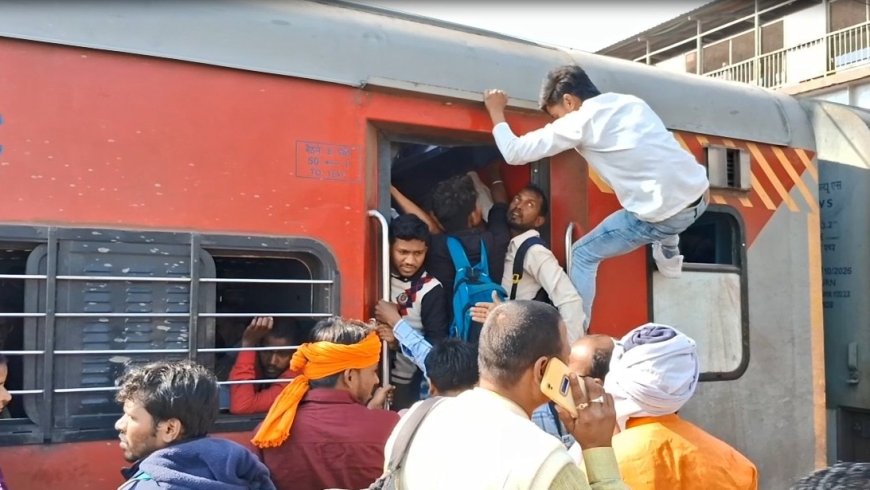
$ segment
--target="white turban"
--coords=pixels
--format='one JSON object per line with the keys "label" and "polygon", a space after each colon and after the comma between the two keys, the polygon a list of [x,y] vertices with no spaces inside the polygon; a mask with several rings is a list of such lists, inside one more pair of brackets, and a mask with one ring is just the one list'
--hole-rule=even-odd
{"label": "white turban", "polygon": [[615,345],[610,364],[610,369],[605,379],[604,389],[614,397],[617,420],[620,430],[624,430],[626,422],[630,417],[661,416],[677,412],[692,396],[697,386],[699,374],[699,365],[695,341],[673,328],[665,325],[648,323],[629,332]]}

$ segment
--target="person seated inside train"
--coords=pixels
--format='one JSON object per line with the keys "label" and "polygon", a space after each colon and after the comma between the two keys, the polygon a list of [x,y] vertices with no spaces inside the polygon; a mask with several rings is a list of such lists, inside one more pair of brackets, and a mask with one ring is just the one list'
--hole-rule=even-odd
{"label": "person seated inside train", "polygon": [[685,488],[754,489],[758,488],[758,474],[754,464],[731,446],[680,417],[677,413],[692,396],[698,384],[699,368],[697,349],[694,340],[670,326],[649,323],[631,330],[617,342],[613,349],[609,371],[604,382],[604,390],[613,396],[619,433],[613,437],[612,444],[624,480],[631,489]]}
{"label": "person seated inside train", "polygon": [[399,344],[392,333],[397,323],[402,322],[421,333],[430,344],[436,344],[448,336],[449,323],[446,299],[442,285],[435,277],[427,273],[423,266],[431,238],[427,225],[418,217],[412,214],[404,214],[393,219],[389,228],[391,288],[390,295],[392,302],[381,301],[375,310],[375,318],[383,325],[378,329],[382,339],[388,341],[392,351],[391,382],[395,387],[392,406],[397,409],[408,408],[419,399],[423,373],[408,356],[399,351]]}
{"label": "person seated inside train", "polygon": [[382,409],[392,388],[388,386],[377,388],[379,382],[378,367],[381,351],[381,342],[376,332],[365,323],[336,317],[320,320],[312,329],[310,342],[301,345],[291,358],[291,366],[299,373],[275,401],[264,420],[257,428],[251,442],[256,447],[260,458],[271,471],[273,481],[278,489],[311,490],[329,488],[364,489],[381,475],[386,440],[399,419],[398,413]]}
{"label": "person seated inside train", "polygon": [[705,167],[699,164],[694,156],[680,145],[661,120],[645,102],[635,96],[615,93],[601,93],[581,67],[571,64],[552,70],[544,81],[540,103],[541,109],[556,120],[518,138],[504,119],[508,96],[502,90],[486,90],[484,101],[493,124],[492,133],[498,148],[508,164],[519,165],[549,157],[573,148],[582,155],[591,168],[611,187],[622,207],[573,244],[572,265],[569,275],[583,300],[587,324],[591,319],[598,266],[602,260],[627,253],[651,243],[653,256],[662,276],[675,278],[681,275],[682,261],[678,246],[678,235],[690,226],[706,209],[709,185]]}
{"label": "person seated inside train", "polygon": [[[490,177],[490,187],[494,203],[489,212],[488,220],[483,224],[481,211],[477,205],[477,195],[472,178],[466,174],[454,176],[437,184],[432,195],[432,213],[427,213],[396,189],[392,188],[392,195],[403,212],[415,214],[429,224],[434,231],[426,262],[426,270],[440,281],[444,289],[448,304],[452,301],[455,268],[448,249],[447,236],[458,238],[471,264],[477,264],[481,259],[481,241],[487,250],[489,277],[496,281],[503,275],[505,255],[510,236],[507,220],[507,193],[499,171],[499,162],[495,162],[487,167]],[[476,344],[480,332],[480,325],[474,325],[468,340]]]}
{"label": "person seated inside train", "polygon": [[116,400],[123,405],[123,414],[115,424],[124,458],[134,465],[121,471],[126,481],[118,490],[144,490],[174,488],[202,489],[207,488],[227,488],[274,489],[268,470],[247,448],[226,439],[207,437],[213,426],[218,413],[218,388],[216,376],[205,367],[188,360],[178,361],[158,361],[142,366],[131,366],[119,380]]}
{"label": "person seated inside train", "polygon": [[[537,186],[530,184],[519,191],[510,201],[507,215],[511,236],[506,255],[501,285],[509,294],[509,299],[531,300],[545,298],[559,309],[561,315],[568,329],[568,340],[572,343],[584,334],[585,317],[582,300],[552,251],[547,248],[540,236],[538,229],[546,223],[549,205],[544,192]],[[517,265],[514,263],[519,251],[522,256],[522,263]]]}
{"label": "person seated inside train", "polygon": [[[280,318],[276,321],[271,317],[258,317],[253,319],[244,331],[241,341],[241,348],[264,347],[288,347],[287,349],[255,351],[240,351],[229,375],[229,381],[248,381],[260,379],[289,379],[295,375],[289,368],[291,355],[294,351],[290,347],[296,344],[296,327],[291,319]],[[247,414],[267,412],[286,384],[279,382],[271,383],[246,383],[230,385],[230,412],[234,414]]]}

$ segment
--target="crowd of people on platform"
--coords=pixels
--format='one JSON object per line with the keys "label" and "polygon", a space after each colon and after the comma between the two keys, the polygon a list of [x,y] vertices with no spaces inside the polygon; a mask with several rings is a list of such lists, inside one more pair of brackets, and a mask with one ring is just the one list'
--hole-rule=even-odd
{"label": "crowd of people on platform", "polygon": [[[462,174],[437,183],[426,211],[395,188],[390,189],[399,214],[390,223],[391,301],[380,301],[372,312],[376,323],[333,317],[317,322],[306,341],[294,349],[295,337],[269,317],[254,318],[242,334],[241,347],[262,349],[240,352],[230,373],[229,411],[239,414],[266,413],[247,446],[209,435],[218,412],[220,392],[214,373],[191,361],[160,361],[130,368],[119,381],[117,399],[124,411],[116,425],[123,457],[133,465],[124,471],[123,489],[353,489],[372,488],[431,489],[756,489],[759,481],[755,465],[735,449],[678,414],[698,388],[700,366],[695,341],[672,326],[651,323],[638,326],[620,338],[587,333],[592,312],[598,263],[650,243],[658,269],[666,277],[679,278],[682,262],[677,237],[706,210],[709,186],[704,168],[681,147],[646,103],[634,96],[599,92],[580,67],[567,65],[550,72],[544,83],[540,106],[555,121],[518,138],[505,120],[506,93],[487,90],[484,102],[493,122],[493,137],[506,163],[517,166],[575,148],[613,189],[622,207],[578,240],[572,247],[572,267],[567,273],[539,235],[550,211],[546,192],[531,184],[509,197],[495,164],[485,176]],[[572,410],[552,402],[540,387],[549,364],[565,362]],[[458,298],[469,267],[494,284],[485,300],[462,306]],[[833,468],[831,478],[868,473],[865,467]],[[3,388],[7,367],[0,357],[0,410],[10,399]],[[829,477],[818,473],[794,488],[810,488]],[[390,379],[380,380],[379,363],[390,364]],[[382,359],[382,343],[389,345],[389,359]]]}

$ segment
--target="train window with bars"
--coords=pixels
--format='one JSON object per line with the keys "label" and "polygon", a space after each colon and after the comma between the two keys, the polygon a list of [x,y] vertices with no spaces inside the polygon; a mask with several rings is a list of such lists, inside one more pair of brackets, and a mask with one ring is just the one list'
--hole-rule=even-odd
{"label": "train window with bars", "polygon": [[[10,409],[14,418],[0,424],[3,444],[50,441],[71,441],[114,436],[113,425],[121,410],[114,400],[114,382],[128,363],[145,363],[153,360],[193,358],[217,371],[225,339],[216,338],[216,321],[266,314],[297,320],[304,326],[313,318],[330,315],[338,307],[331,292],[337,277],[334,261],[324,246],[305,238],[280,238],[205,236],[179,233],[52,229],[53,237],[34,244],[0,248],[0,280],[20,283],[0,291],[0,306],[12,312],[1,317],[9,326],[1,327],[2,350],[10,359],[10,384],[16,398]],[[37,230],[33,235],[47,237],[48,231]],[[1,246],[5,229],[0,228]],[[189,267],[193,256],[196,267]]]}
{"label": "train window with bars", "polygon": [[39,244],[23,242],[0,242],[0,348],[7,360],[7,379],[5,385],[13,397],[10,403],[0,415],[0,439],[3,443],[34,442],[41,441],[41,434],[36,420],[29,419],[24,404],[37,397],[41,397],[41,391],[36,389],[24,390],[23,365],[28,353],[24,352],[25,298],[26,269],[28,257]]}
{"label": "train window with bars", "polygon": [[683,273],[678,281],[665,278],[652,267],[651,300],[654,321],[675,326],[697,341],[700,359],[702,380],[726,380],[739,378],[746,369],[748,362],[748,343],[747,276],[745,266],[744,228],[739,215],[731,207],[712,205],[695,223],[680,235],[680,248],[684,258]]}

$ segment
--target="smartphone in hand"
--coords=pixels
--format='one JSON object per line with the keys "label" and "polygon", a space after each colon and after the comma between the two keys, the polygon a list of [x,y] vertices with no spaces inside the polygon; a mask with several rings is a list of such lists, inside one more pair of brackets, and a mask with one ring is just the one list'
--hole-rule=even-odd
{"label": "smartphone in hand", "polygon": [[[575,403],[571,389],[569,377],[570,371],[568,367],[559,358],[551,358],[548,362],[541,382],[540,389],[546,396],[558,405],[570,413],[573,417],[577,417],[577,407]],[[579,385],[585,394],[585,386],[581,378]]]}

